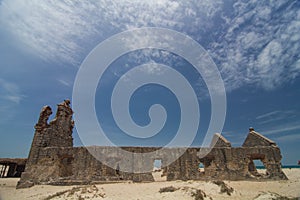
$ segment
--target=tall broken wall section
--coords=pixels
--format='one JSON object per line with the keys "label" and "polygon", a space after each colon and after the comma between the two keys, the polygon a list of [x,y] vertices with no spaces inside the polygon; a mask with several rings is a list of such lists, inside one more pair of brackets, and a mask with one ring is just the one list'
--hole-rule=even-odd
{"label": "tall broken wall section", "polygon": [[[35,130],[34,136],[28,158],[26,165],[25,170],[22,174],[19,182],[17,187],[25,182],[30,177],[34,177],[34,173],[41,173],[38,171],[33,171],[36,167],[41,161],[41,153],[45,148],[50,147],[73,147],[73,143],[72,130],[74,126],[74,122],[72,119],[73,112],[70,106],[70,100],[63,100],[65,101],[57,105],[57,111],[54,119],[48,123],[49,118],[52,113],[52,110],[50,106],[44,106],[41,111],[37,124],[34,126]],[[32,182],[26,185],[32,185]]]}
{"label": "tall broken wall section", "polygon": [[73,147],[72,130],[74,126],[74,122],[72,119],[73,112],[70,106],[70,100],[65,100],[65,101],[57,105],[57,110],[55,118],[49,123],[48,122],[49,117],[52,113],[52,109],[48,106],[43,106],[38,122],[35,126],[35,131],[34,136],[29,155],[27,164],[28,168],[31,164],[35,164],[38,160],[39,156],[39,152],[42,148],[51,147]]}

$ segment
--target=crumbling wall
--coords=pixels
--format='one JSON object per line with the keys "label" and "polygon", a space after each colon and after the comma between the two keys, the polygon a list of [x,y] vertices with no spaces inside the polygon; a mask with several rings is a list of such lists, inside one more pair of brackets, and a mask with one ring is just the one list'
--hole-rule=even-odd
{"label": "crumbling wall", "polygon": [[74,126],[74,122],[72,119],[73,112],[70,106],[70,100],[65,100],[65,101],[57,105],[57,110],[55,118],[49,123],[48,122],[49,117],[52,113],[50,106],[45,106],[42,108],[38,122],[35,126],[35,131],[33,140],[30,151],[27,165],[35,164],[39,157],[39,152],[42,148],[49,147],[72,147],[73,145],[72,130]]}
{"label": "crumbling wall", "polygon": [[[70,100],[63,100],[65,101],[57,105],[57,110],[55,118],[49,123],[48,122],[49,118],[52,113],[52,110],[50,106],[44,106],[41,111],[38,122],[35,126],[35,131],[33,140],[24,172],[22,173],[21,178],[19,182],[17,187],[22,187],[22,185],[32,185],[32,183],[22,184],[28,180],[34,179],[36,173],[40,173],[39,169],[36,172],[37,166],[45,166],[40,163],[46,163],[50,165],[58,165],[58,163],[54,162],[55,160],[50,161],[44,158],[41,154],[45,148],[50,147],[73,147],[72,130],[74,126],[74,122],[72,119],[73,112],[70,106]],[[46,166],[45,169],[40,169],[44,171],[48,171]],[[54,173],[49,172],[49,176]]]}
{"label": "crumbling wall", "polygon": [[[279,148],[268,147],[256,148],[213,148],[208,155],[203,158],[199,158],[198,154],[201,148],[190,148],[180,157],[174,162],[168,166],[164,167],[164,173],[167,177],[167,181],[178,180],[268,180],[282,180],[287,179],[281,169],[280,162],[281,158]],[[53,184],[57,185],[62,184],[85,184],[93,182],[106,182],[126,180],[131,180],[136,182],[147,181],[154,181],[150,168],[148,173],[137,173],[135,174],[122,172],[123,167],[121,164],[118,172],[115,167],[114,169],[103,164],[92,156],[85,147],[48,147],[41,150],[38,162],[30,167],[22,177],[20,182],[29,181],[35,184]],[[166,149],[153,157],[146,157],[140,161],[141,166],[153,166],[153,162],[156,158],[160,158],[163,162],[168,159],[168,151],[179,152],[181,148]],[[248,169],[254,159],[261,159],[266,168],[266,174],[261,174],[252,172]],[[95,147],[99,153],[104,154],[108,151],[111,152],[117,151],[116,147]],[[126,147],[128,151],[134,150],[136,152],[142,152],[145,147]],[[199,170],[199,163],[203,163],[204,167],[203,171]],[[110,159],[123,159],[112,155]],[[157,150],[160,148],[155,148],[151,147],[152,150]],[[138,166],[132,166],[133,168]]]}
{"label": "crumbling wall", "polygon": [[218,147],[231,147],[231,143],[220,134],[218,133],[216,133],[216,135],[215,133],[211,142],[211,145],[209,145],[213,148],[214,146],[215,148]]}
{"label": "crumbling wall", "polygon": [[249,133],[242,146],[243,147],[253,147],[270,146],[276,146],[276,143],[273,141],[260,134],[256,132],[255,131],[253,127],[249,128]]}
{"label": "crumbling wall", "polygon": [[[49,117],[52,113],[50,106],[43,107],[38,122],[35,127],[36,129],[26,167],[16,188],[29,187],[35,184],[81,184],[95,182],[105,182],[125,180],[131,180],[136,182],[147,181],[155,181],[151,173],[154,160],[158,159],[162,161],[163,174],[167,176],[167,181],[176,180],[212,180],[216,179],[231,180],[283,180],[287,178],[281,169],[281,155],[280,150],[276,143],[256,132],[251,127],[247,137],[242,147],[233,148],[228,140],[219,134],[216,134],[213,139],[210,148],[172,148],[146,147],[122,147],[122,149],[131,152],[139,153],[156,152],[150,156],[139,156],[132,154],[133,160],[138,161],[133,164],[129,162],[124,166],[120,165],[113,168],[106,166],[91,155],[87,149],[95,151],[101,155],[105,155],[108,162],[117,163],[123,159],[117,147],[73,147],[72,131],[74,124],[72,117],[73,112],[70,106],[70,101],[66,100],[58,106],[55,119],[48,124]],[[266,168],[266,174],[259,173],[254,164],[254,160],[260,160]],[[131,171],[149,171],[146,173],[127,173],[122,171],[125,167]],[[167,166],[163,164],[168,162],[174,158],[179,158]],[[201,152],[209,152],[203,158]],[[198,167],[202,164],[203,168]]]}

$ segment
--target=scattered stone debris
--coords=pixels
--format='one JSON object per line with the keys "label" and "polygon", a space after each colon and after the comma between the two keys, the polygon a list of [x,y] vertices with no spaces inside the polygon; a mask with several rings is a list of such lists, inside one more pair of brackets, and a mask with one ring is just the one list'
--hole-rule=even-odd
{"label": "scattered stone debris", "polygon": [[212,200],[212,198],[207,195],[206,194],[203,190],[191,187],[185,187],[181,188],[181,189],[186,192],[192,197],[194,197],[195,200]]}
{"label": "scattered stone debris", "polygon": [[223,181],[219,180],[215,180],[217,181],[213,181],[213,183],[219,186],[220,186],[220,193],[225,193],[230,196],[233,192],[234,190],[233,188],[228,185]]}
{"label": "scattered stone debris", "polygon": [[168,192],[173,192],[180,189],[181,188],[177,188],[173,186],[170,186],[166,187],[160,188],[159,192],[161,193]]}
{"label": "scattered stone debris", "polygon": [[204,191],[203,191],[199,189],[197,189],[194,193],[193,191],[191,196],[194,197],[195,200],[204,200],[205,197],[207,197]]}
{"label": "scattered stone debris", "polygon": [[[27,180],[22,183],[22,187],[19,187],[22,188],[28,188],[34,186],[34,183],[31,181]],[[18,186],[17,189],[19,189],[19,188]]]}
{"label": "scattered stone debris", "polygon": [[256,200],[271,200],[269,199],[274,200],[296,200],[300,198],[294,197],[290,197],[282,196],[276,193],[270,192],[264,192],[258,195],[258,196],[253,199]]}
{"label": "scattered stone debris", "polygon": [[170,186],[166,187],[160,188],[159,192],[161,193],[168,192],[174,192],[178,190],[182,190],[183,191],[192,197],[194,197],[195,200],[204,200],[208,199],[212,200],[212,198],[206,195],[206,193],[200,189],[199,189],[192,187],[181,187],[177,188],[173,186]]}
{"label": "scattered stone debris", "polygon": [[74,187],[71,189],[59,192],[56,193],[45,198],[44,200],[64,199],[69,199],[69,198],[81,200],[88,199],[101,198],[105,198],[105,194],[103,190],[104,189],[99,190],[96,185],[87,185],[89,186],[75,187]]}

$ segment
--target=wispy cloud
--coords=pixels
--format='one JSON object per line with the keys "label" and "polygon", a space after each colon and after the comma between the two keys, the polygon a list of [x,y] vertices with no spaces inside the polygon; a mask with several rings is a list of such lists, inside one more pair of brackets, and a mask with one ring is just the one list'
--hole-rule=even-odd
{"label": "wispy cloud", "polygon": [[253,0],[247,2],[237,1],[233,4],[233,16],[222,16],[227,23],[224,27],[224,34],[215,42],[211,43],[209,49],[214,59],[218,62],[228,90],[238,88],[246,84],[251,84],[269,90],[276,88],[289,81],[293,80],[300,73],[299,64],[300,38],[298,33],[300,30],[300,12],[296,1],[265,2]]}
{"label": "wispy cloud", "polygon": [[250,84],[269,90],[279,87],[285,83],[291,81],[300,74],[300,35],[300,11],[296,1],[277,1],[273,2],[252,0],[246,2],[238,0],[229,5],[229,1],[196,1],[180,1],[166,0],[158,1],[154,0],[146,1],[131,0],[117,1],[63,1],[55,2],[34,0],[29,2],[22,2],[15,0],[3,0],[0,6],[0,29],[5,29],[28,47],[26,49],[46,60],[53,62],[66,62],[78,66],[91,49],[98,43],[118,32],[135,28],[151,26],[169,28],[185,33],[197,41],[207,49],[219,68],[228,91]]}
{"label": "wispy cloud", "polygon": [[12,119],[16,112],[15,109],[16,105],[17,107],[21,102],[24,97],[25,99],[25,95],[21,94],[19,87],[15,84],[4,79],[0,78],[0,123],[4,123],[8,120]]}
{"label": "wispy cloud", "polygon": [[281,112],[277,110],[275,111],[270,112],[257,116],[256,119],[261,119],[275,115]]}
{"label": "wispy cloud", "polygon": [[19,104],[21,100],[23,97],[23,95],[5,95],[3,98],[10,101],[15,103],[18,104]]}
{"label": "wispy cloud", "polygon": [[193,3],[186,3],[167,0],[157,1],[153,0],[147,1],[130,0],[118,1],[81,1],[77,0],[73,1],[45,2],[34,0],[26,3],[15,0],[4,0],[0,8],[0,23],[2,27],[6,29],[27,45],[32,52],[47,60],[62,62],[69,62],[77,66],[88,53],[98,42],[108,38],[111,34],[130,29],[149,26],[155,26],[172,28],[176,27],[179,28],[186,26],[184,20],[190,20],[192,26],[203,27],[204,23],[201,20],[193,21],[194,15],[197,13],[206,18],[212,17],[218,8],[219,1],[205,1],[196,4],[207,9],[201,9],[195,13],[191,11],[189,13],[187,9],[192,9]]}
{"label": "wispy cloud", "polygon": [[58,82],[67,87],[70,87],[71,85],[71,83],[65,80],[59,79],[58,78]]}
{"label": "wispy cloud", "polygon": [[263,134],[266,135],[271,135],[283,133],[292,131],[299,130],[300,132],[300,125],[298,124],[294,125],[288,125],[276,127],[271,130],[267,131],[263,131]]}
{"label": "wispy cloud", "polygon": [[294,134],[292,135],[286,135],[278,137],[276,140],[283,142],[295,141],[299,141],[300,139],[300,134]]}
{"label": "wispy cloud", "polygon": [[19,87],[15,84],[0,78],[0,100],[5,101],[11,102],[17,104],[21,103],[20,102],[25,96],[20,93]]}
{"label": "wispy cloud", "polygon": [[258,116],[257,115],[256,120],[260,121],[257,123],[262,124],[264,124],[276,122],[281,120],[293,118],[297,115],[296,111],[292,110],[286,110],[284,111],[276,110],[271,112],[269,112]]}

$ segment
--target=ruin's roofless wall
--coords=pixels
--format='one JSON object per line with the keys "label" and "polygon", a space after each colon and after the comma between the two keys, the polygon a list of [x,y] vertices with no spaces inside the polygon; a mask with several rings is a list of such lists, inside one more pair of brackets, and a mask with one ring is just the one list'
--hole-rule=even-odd
{"label": "ruin's roofless wall", "polygon": [[[154,181],[151,171],[153,167],[154,160],[158,158],[162,161],[163,174],[167,176],[167,180],[208,180],[215,179],[238,180],[270,180],[287,179],[281,168],[281,155],[280,150],[276,143],[256,132],[250,127],[249,133],[242,147],[233,148],[228,140],[219,134],[215,134],[212,141],[212,148],[206,156],[203,157],[198,153],[206,149],[196,148],[189,148],[177,159],[168,166],[163,165],[170,159],[170,155],[174,156],[178,156],[176,152],[180,152],[181,148],[165,148],[161,151],[155,151],[160,148],[152,147],[122,147],[129,152],[158,152],[151,156],[139,158],[137,165],[129,165],[125,168],[132,167],[136,172],[138,167],[146,167],[147,173],[130,173],[122,172],[123,165],[118,166],[118,170],[105,165],[93,157],[85,147],[73,147],[72,131],[74,124],[72,117],[73,112],[70,106],[70,101],[66,100],[59,104],[55,118],[48,124],[49,117],[52,113],[51,107],[47,106],[43,107],[38,122],[35,126],[35,132],[26,167],[16,188],[29,187],[35,184],[72,184],[98,182],[127,180],[140,181]],[[123,159],[118,152],[118,148],[114,147],[93,147],[99,153],[114,159]],[[259,174],[255,167],[254,160],[260,160],[266,168],[266,174]],[[205,167],[202,169],[198,168],[201,163]]]}

